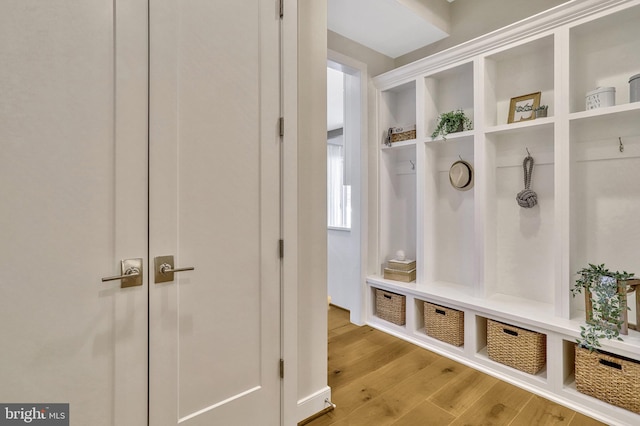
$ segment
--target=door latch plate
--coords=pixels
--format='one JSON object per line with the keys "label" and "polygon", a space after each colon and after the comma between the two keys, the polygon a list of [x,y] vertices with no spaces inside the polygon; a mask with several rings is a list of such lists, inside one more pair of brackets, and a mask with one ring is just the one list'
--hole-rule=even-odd
{"label": "door latch plate", "polygon": [[139,271],[138,274],[131,277],[126,277],[121,279],[121,288],[127,288],[137,286],[142,286],[143,282],[143,264],[142,266],[143,258],[135,258],[133,259],[126,259],[121,261],[121,271],[123,276],[127,275],[128,271]]}
{"label": "door latch plate", "polygon": [[163,266],[168,265],[171,270],[175,269],[174,268],[174,255],[168,255],[166,256],[158,256],[154,258],[154,265],[155,277],[154,282],[157,284],[167,282],[174,281],[174,272],[170,271],[164,272],[162,270]]}

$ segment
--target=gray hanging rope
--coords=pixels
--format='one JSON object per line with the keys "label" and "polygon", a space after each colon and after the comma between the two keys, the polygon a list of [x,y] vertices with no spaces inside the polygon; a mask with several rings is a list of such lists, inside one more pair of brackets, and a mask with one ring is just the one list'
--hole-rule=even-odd
{"label": "gray hanging rope", "polygon": [[534,207],[537,203],[537,195],[534,191],[530,189],[534,160],[529,154],[523,161],[524,177],[524,181],[525,189],[517,194],[516,199],[519,205],[524,208],[530,208]]}

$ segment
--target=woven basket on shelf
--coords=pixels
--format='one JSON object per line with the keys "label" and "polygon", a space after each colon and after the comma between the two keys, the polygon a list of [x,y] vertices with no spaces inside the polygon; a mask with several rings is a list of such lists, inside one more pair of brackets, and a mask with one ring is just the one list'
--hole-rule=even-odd
{"label": "woven basket on shelf", "polygon": [[490,359],[517,369],[534,375],[546,365],[546,335],[491,320],[487,320],[487,346],[488,354]]}
{"label": "woven basket on shelf", "polygon": [[425,302],[424,303],[424,318],[426,334],[429,336],[445,342],[455,346],[460,346],[464,344],[464,312]]}
{"label": "woven basket on shelf", "polygon": [[575,355],[575,373],[577,390],[582,393],[612,404],[640,414],[640,362],[601,352],[591,352],[584,348],[577,347]]}
{"label": "woven basket on shelf", "polygon": [[391,142],[398,142],[408,140],[416,139],[416,130],[410,130],[405,132],[397,133],[393,133],[391,136]]}
{"label": "woven basket on shelf", "polygon": [[409,271],[397,270],[388,268],[384,268],[384,278],[386,279],[404,282],[411,282],[416,280],[416,268]]}
{"label": "woven basket on shelf", "polygon": [[406,301],[405,296],[379,289],[375,289],[376,297],[376,301],[375,305],[376,315],[380,318],[398,325],[405,325]]}

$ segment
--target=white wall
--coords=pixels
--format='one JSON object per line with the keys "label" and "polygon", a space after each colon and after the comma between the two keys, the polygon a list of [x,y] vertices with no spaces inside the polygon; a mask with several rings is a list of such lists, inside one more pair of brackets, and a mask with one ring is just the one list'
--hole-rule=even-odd
{"label": "white wall", "polygon": [[331,298],[331,303],[342,308],[352,311],[359,308],[360,299],[353,297],[353,289],[360,289],[360,239],[355,237],[356,232],[341,230],[328,229],[328,293]]}

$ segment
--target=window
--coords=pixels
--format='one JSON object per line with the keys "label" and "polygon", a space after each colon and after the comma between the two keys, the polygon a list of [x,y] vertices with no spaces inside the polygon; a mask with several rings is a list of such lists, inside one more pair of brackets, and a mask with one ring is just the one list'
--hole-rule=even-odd
{"label": "window", "polygon": [[347,184],[348,169],[346,140],[344,136],[344,105],[345,73],[329,67],[327,71],[327,154],[327,204],[328,228],[351,229],[351,186]]}
{"label": "window", "polygon": [[351,229],[351,185],[345,185],[344,179],[345,175],[345,150],[343,133],[342,129],[339,129],[328,132],[327,155],[327,190],[328,226],[332,228],[338,228]]}

